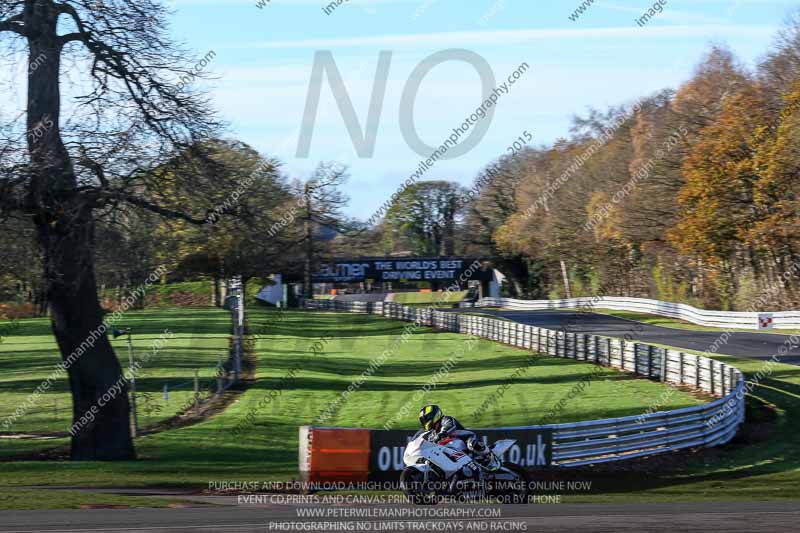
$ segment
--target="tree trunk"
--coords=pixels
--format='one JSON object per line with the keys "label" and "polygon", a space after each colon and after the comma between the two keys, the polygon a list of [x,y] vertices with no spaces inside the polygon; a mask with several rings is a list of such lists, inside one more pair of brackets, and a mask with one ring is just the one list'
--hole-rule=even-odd
{"label": "tree trunk", "polygon": [[313,270],[314,252],[312,210],[309,184],[306,184],[304,193],[305,195],[305,204],[306,211],[304,223],[304,238],[305,250],[304,273],[304,280],[303,284],[304,290],[304,297],[309,300],[313,299]]}
{"label": "tree trunk", "polygon": [[222,303],[221,293],[220,286],[220,278],[215,275],[212,279],[212,305],[217,307],[221,307]]}
{"label": "tree trunk", "polygon": [[39,288],[37,287],[34,292],[35,308],[35,315],[38,317],[43,317],[47,316],[48,309],[48,305],[46,293],[45,289]]}
{"label": "tree trunk", "polygon": [[[95,421],[85,426],[79,426],[71,441],[71,456],[73,460],[119,460],[136,458],[130,430],[128,387],[122,376],[122,370],[105,332],[102,311],[98,302],[91,254],[93,234],[93,223],[88,209],[81,218],[81,222],[65,229],[65,233],[54,233],[49,225],[37,224],[40,241],[44,249],[47,296],[51,306],[52,326],[65,365],[69,365],[68,372],[73,402],[73,425],[95,411]],[[103,396],[113,394],[115,384],[123,384],[122,390],[109,400]]]}
{"label": "tree trunk", "polygon": [[[97,293],[94,265],[94,223],[91,206],[76,189],[78,185],[71,159],[62,141],[59,126],[60,104],[59,74],[61,48],[56,33],[58,13],[53,2],[37,2],[33,8],[25,10],[25,25],[28,29],[29,60],[27,125],[31,172],[26,202],[34,213],[33,219],[44,258],[45,294],[50,305],[52,327],[69,379],[73,400],[73,424],[80,424],[81,419],[88,420],[87,413],[93,414],[95,420],[75,433],[72,438],[71,455],[74,460],[106,460],[131,459],[135,456],[130,430],[127,385],[122,379],[121,368],[107,337]],[[123,384],[122,391],[104,403],[103,397],[117,383]]]}
{"label": "tree trunk", "polygon": [[455,213],[454,213],[448,217],[445,224],[443,240],[443,249],[442,251],[444,255],[449,257],[455,255],[455,221],[454,219]]}

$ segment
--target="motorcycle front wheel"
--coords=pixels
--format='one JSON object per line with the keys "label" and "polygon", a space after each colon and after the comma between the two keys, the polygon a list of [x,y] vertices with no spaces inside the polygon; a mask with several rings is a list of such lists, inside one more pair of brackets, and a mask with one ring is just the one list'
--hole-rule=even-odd
{"label": "motorcycle front wheel", "polygon": [[416,505],[431,505],[437,503],[438,498],[436,488],[439,478],[436,474],[432,472],[428,474],[428,480],[425,479],[425,474],[417,469],[412,467],[406,467],[401,474],[400,479],[400,488],[409,500]]}
{"label": "motorcycle front wheel", "polygon": [[504,462],[501,467],[507,470],[516,476],[517,479],[513,481],[504,480],[501,485],[501,490],[493,491],[493,495],[499,499],[502,503],[523,504],[529,502],[530,488],[530,479],[528,471],[514,463]]}

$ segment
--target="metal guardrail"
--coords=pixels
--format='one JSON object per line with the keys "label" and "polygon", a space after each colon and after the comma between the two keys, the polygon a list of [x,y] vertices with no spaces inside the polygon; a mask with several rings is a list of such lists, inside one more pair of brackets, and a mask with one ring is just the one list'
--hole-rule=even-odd
{"label": "metal guardrail", "polygon": [[[800,311],[764,312],[733,312],[702,310],[689,305],[642,298],[616,297],[603,296],[554,300],[523,300],[507,298],[484,298],[474,303],[463,303],[462,307],[501,307],[516,310],[534,310],[596,308],[645,313],[674,318],[705,326],[724,328],[747,329],[800,329]],[[760,319],[769,318],[762,324]]]}
{"label": "metal guardrail", "polygon": [[583,361],[617,369],[678,386],[689,386],[717,397],[715,401],[703,405],[626,417],[571,423],[529,426],[533,428],[549,428],[553,430],[553,464],[564,467],[581,466],[646,456],[693,447],[710,447],[724,444],[733,438],[744,419],[744,378],[742,372],[734,367],[710,358],[640,343],[593,335],[568,333],[487,317],[406,306],[389,302],[345,302],[329,301],[306,301],[308,309],[378,314],[388,318],[409,321],[447,331],[468,334],[553,356]]}
{"label": "metal guardrail", "polygon": [[240,277],[234,277],[228,281],[227,294],[228,306],[231,313],[232,327],[232,335],[231,358],[233,376],[233,383],[237,383],[240,379],[242,367],[242,361],[244,349],[245,320],[245,296],[243,292],[243,286]]}

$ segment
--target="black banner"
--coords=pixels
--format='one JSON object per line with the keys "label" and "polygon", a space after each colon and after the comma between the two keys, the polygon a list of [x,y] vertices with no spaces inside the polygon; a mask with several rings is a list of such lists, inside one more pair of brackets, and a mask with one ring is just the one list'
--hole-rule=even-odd
{"label": "black banner", "polygon": [[[520,428],[518,429],[495,429],[473,430],[486,444],[491,445],[500,439],[513,439],[517,442],[504,454],[503,460],[515,463],[526,468],[545,468],[552,465],[552,430],[535,428]],[[406,445],[413,436],[413,432],[398,430],[370,430],[370,450],[369,467],[371,479],[381,479],[397,477],[404,467],[403,456]]]}
{"label": "black banner", "polygon": [[[377,282],[406,281],[435,281],[450,282],[458,280],[491,280],[491,269],[472,266],[478,258],[454,257],[446,258],[391,258],[339,260],[323,263],[313,277],[314,283],[347,282],[359,282],[370,280]],[[469,270],[469,275],[463,276]]]}

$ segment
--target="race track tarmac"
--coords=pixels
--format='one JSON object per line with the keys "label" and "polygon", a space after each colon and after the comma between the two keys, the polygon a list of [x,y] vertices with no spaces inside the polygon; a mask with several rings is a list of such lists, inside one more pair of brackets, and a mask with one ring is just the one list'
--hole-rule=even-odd
{"label": "race track tarmac", "polygon": [[[459,310],[445,309],[449,311],[466,312],[476,312],[498,316],[521,323],[549,329],[558,329],[564,328],[571,333],[584,333],[612,337],[624,337],[644,342],[669,346],[703,352],[709,351],[724,332],[687,330],[649,325],[608,315],[594,313],[567,311],[523,311],[480,309],[465,309]],[[793,345],[789,336],[769,333],[733,332],[725,344],[720,343],[717,353],[731,356],[758,359],[769,359],[786,349],[786,354],[779,357],[779,362],[796,365],[800,365],[800,345]]]}
{"label": "race track tarmac", "polygon": [[[427,518],[378,518],[388,506],[347,506],[346,509],[363,510],[364,517],[340,517],[302,518],[298,516],[300,507],[287,505],[198,507],[179,509],[115,509],[28,511],[0,511],[0,533],[55,532],[231,532],[316,531],[325,532],[348,531],[380,531],[384,533],[418,531],[532,531],[628,532],[677,531],[706,532],[716,531],[735,532],[766,532],[795,531],[800,519],[800,505],[795,501],[780,502],[718,502],[659,504],[550,504],[502,506],[425,507],[434,514]],[[468,508],[495,509],[495,514],[488,517],[464,518]],[[392,506],[389,510],[396,512],[405,508],[411,512],[418,508]],[[448,513],[447,509],[462,509],[462,514]],[[336,507],[327,506],[334,512]]]}

